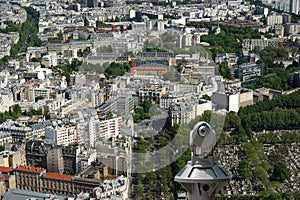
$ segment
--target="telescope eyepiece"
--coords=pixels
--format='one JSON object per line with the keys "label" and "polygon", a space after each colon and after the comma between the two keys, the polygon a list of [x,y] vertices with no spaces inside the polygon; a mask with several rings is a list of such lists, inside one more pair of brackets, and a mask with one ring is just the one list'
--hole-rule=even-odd
{"label": "telescope eyepiece", "polygon": [[200,125],[197,131],[198,135],[202,137],[205,137],[209,134],[210,130],[211,129],[207,126],[208,125],[204,123]]}

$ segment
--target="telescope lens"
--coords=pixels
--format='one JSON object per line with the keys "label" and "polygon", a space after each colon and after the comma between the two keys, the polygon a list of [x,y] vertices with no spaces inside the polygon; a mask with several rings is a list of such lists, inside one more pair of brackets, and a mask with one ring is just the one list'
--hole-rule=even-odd
{"label": "telescope lens", "polygon": [[203,137],[207,136],[209,132],[209,128],[207,126],[203,125],[201,125],[198,129],[198,134],[202,137]]}

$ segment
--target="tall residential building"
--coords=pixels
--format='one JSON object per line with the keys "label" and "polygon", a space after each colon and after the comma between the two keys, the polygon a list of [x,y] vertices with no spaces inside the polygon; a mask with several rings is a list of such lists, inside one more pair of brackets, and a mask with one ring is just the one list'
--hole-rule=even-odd
{"label": "tall residential building", "polygon": [[280,25],[283,24],[283,16],[280,14],[275,14],[274,12],[274,14],[267,16],[266,23],[268,26]]}
{"label": "tall residential building", "polygon": [[77,127],[76,125],[73,125],[69,124],[71,125],[66,125],[51,127],[46,128],[45,131],[45,137],[49,139],[53,140],[56,145],[60,145],[67,146],[78,142],[78,138]]}
{"label": "tall residential building", "polygon": [[6,88],[0,91],[0,107],[2,112],[7,111],[9,111],[9,107],[13,105],[14,104],[13,95],[13,94],[11,90],[7,88]]}
{"label": "tall residential building", "polygon": [[99,136],[103,138],[108,139],[115,136],[119,135],[121,126],[122,124],[122,118],[120,117],[115,118],[106,120],[103,120],[99,122]]}
{"label": "tall residential building", "polygon": [[237,92],[231,92],[227,91],[225,92],[214,92],[212,96],[212,101],[215,105],[216,106],[216,110],[223,109],[227,109],[225,110],[231,111],[238,112],[240,106],[239,101],[239,93]]}
{"label": "tall residential building", "polygon": [[51,172],[62,174],[64,171],[64,162],[62,153],[62,149],[60,148],[52,147],[54,148],[49,149],[47,155],[47,169],[50,173]]}
{"label": "tall residential building", "polygon": [[260,77],[264,75],[264,66],[263,64],[249,63],[245,63],[243,64],[238,66],[235,72],[238,78],[244,83],[248,83],[256,80],[258,76],[259,77]]}
{"label": "tall residential building", "polygon": [[[26,154],[26,161],[27,165],[32,166],[47,168],[47,157],[48,151],[52,148],[53,148],[52,144],[48,144],[42,141],[34,141],[32,140],[28,142],[27,141],[25,150]],[[64,173],[69,174],[73,174],[75,173],[76,165],[76,157],[79,155],[81,146],[73,146],[69,145],[71,146],[56,146],[56,148],[60,148],[62,153]]]}
{"label": "tall residential building", "polygon": [[280,0],[257,0],[260,2],[264,4],[266,4],[273,7],[273,8],[284,11],[284,12],[288,12],[296,14],[299,14],[299,0],[284,0],[286,1]]}
{"label": "tall residential building", "polygon": [[299,0],[290,0],[289,8],[290,12],[295,14],[299,14]]}
{"label": "tall residential building", "polygon": [[225,91],[221,92],[222,91],[214,92],[212,96],[212,101],[215,106],[216,110],[222,109],[226,109],[227,111],[231,111],[238,112],[238,111],[240,107],[244,107],[248,105],[252,105],[253,103],[253,91],[251,90],[237,88],[229,88]]}
{"label": "tall residential building", "polygon": [[117,110],[122,113],[131,113],[133,111],[134,107],[134,98],[133,100],[132,96],[118,96],[117,99]]}
{"label": "tall residential building", "polygon": [[87,0],[87,7],[93,8],[98,7],[98,0]]}
{"label": "tall residential building", "polygon": [[92,118],[89,119],[88,124],[88,137],[89,141],[88,142],[90,147],[95,147],[95,143],[97,142],[97,134],[99,131],[99,120],[92,117]]}
{"label": "tall residential building", "polygon": [[244,39],[243,42],[243,49],[248,50],[252,50],[256,47],[258,47],[262,49],[263,49],[268,46],[275,47],[279,46],[278,45],[278,42],[276,40],[270,39]]}
{"label": "tall residential building", "polygon": [[0,152],[0,166],[9,167],[16,167],[20,165],[24,164],[26,163],[22,162],[22,156],[20,150],[16,151],[4,151]]}

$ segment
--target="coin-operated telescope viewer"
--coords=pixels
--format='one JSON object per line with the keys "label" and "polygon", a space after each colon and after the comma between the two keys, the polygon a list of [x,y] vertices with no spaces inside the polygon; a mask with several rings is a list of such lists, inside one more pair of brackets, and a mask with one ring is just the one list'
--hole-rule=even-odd
{"label": "coin-operated telescope viewer", "polygon": [[190,133],[190,144],[191,154],[192,160],[188,162],[186,166],[175,176],[175,181],[180,183],[184,186],[188,193],[190,200],[209,200],[214,199],[215,195],[222,192],[224,187],[227,185],[231,178],[228,174],[223,168],[218,165],[214,161],[213,155],[213,151],[217,143],[217,137],[215,132],[208,123],[204,122],[198,122]]}

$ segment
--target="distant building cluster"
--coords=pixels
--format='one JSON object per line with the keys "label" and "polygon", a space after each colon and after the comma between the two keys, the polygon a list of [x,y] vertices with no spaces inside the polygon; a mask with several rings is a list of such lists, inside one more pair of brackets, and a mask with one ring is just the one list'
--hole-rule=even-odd
{"label": "distant building cluster", "polygon": [[299,8],[300,4],[299,0],[293,0],[283,1],[277,0],[273,1],[263,0],[258,0],[258,2],[260,2],[264,4],[269,5],[276,9],[281,10],[285,12],[291,12],[289,13],[299,14]]}
{"label": "distant building cluster", "polygon": [[[294,22],[292,13],[299,14],[299,0],[279,1],[259,1],[284,12],[271,11],[266,7],[251,5],[248,1],[236,0],[212,0],[196,3],[172,1],[144,2],[128,6],[124,0],[111,0],[103,1],[93,0],[75,1],[47,0],[43,1],[29,0],[8,1],[0,0],[0,57],[3,69],[0,73],[0,143],[4,149],[0,154],[0,199],[17,199],[23,197],[54,199],[76,198],[81,199],[126,199],[131,198],[136,185],[132,180],[134,158],[132,153],[136,150],[136,140],[147,138],[149,134],[177,124],[189,124],[207,111],[222,113],[238,112],[240,108],[268,99],[272,99],[292,91],[281,91],[268,88],[248,89],[243,88],[265,77],[267,66],[258,61],[262,59],[256,51],[288,46],[299,40],[300,24]],[[216,43],[203,42],[211,36],[223,37],[225,28],[224,24],[239,28],[250,27],[258,30],[257,35],[246,35],[236,40],[240,46],[228,52]],[[299,62],[299,54],[290,52],[287,57],[273,58],[273,64],[285,70]],[[288,75],[288,84],[292,87],[300,87],[300,73],[296,71]],[[15,31],[15,27],[26,22],[30,28],[24,41],[23,35]],[[236,189],[239,182],[234,179],[231,194],[244,193],[251,183],[245,181],[245,189]],[[25,7],[29,7],[38,12],[37,21],[29,21]],[[229,148],[225,151],[235,153],[235,159],[239,159],[238,148]],[[225,164],[232,162],[235,168],[238,162],[226,158],[221,161]],[[31,40],[40,40],[41,46],[33,46]],[[20,52],[13,52],[14,45],[20,46]],[[204,25],[200,28],[192,27],[193,23]],[[216,49],[211,55],[206,49]],[[156,198],[161,198],[164,194],[158,192]]]}

